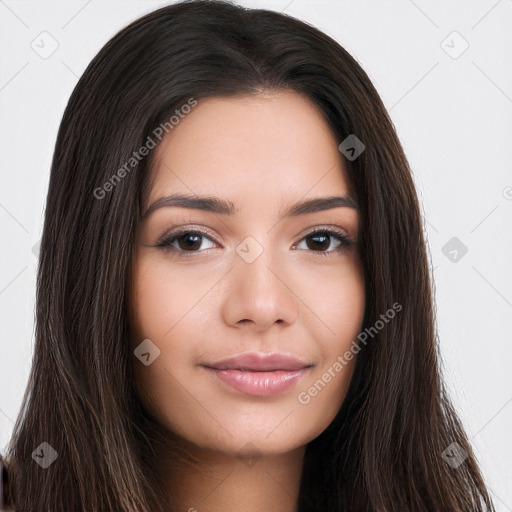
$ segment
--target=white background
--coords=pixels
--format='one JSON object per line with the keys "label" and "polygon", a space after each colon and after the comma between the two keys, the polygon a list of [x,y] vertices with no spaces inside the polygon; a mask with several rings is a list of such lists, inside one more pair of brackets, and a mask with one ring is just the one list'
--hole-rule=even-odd
{"label": "white background", "polygon": [[[410,163],[422,204],[435,278],[439,333],[447,383],[481,464],[498,511],[512,511],[512,339],[512,171],[512,0],[444,1],[413,0],[333,1],[296,0],[246,1],[242,5],[279,10],[309,22],[338,40],[360,63],[374,83],[392,117]],[[0,274],[0,452],[5,450],[27,381],[33,346],[35,281],[38,251],[32,249],[40,239],[51,158],[61,115],[79,76],[100,48],[120,29],[147,12],[169,3],[162,1],[119,1],[115,0],[45,1],[0,0],[0,239],[2,244]],[[455,236],[468,248],[468,252],[454,263],[441,250]],[[43,30],[59,43],[57,50],[45,60],[31,48],[45,37],[47,50],[52,42]],[[457,57],[465,42],[451,32],[456,31],[470,46]]]}

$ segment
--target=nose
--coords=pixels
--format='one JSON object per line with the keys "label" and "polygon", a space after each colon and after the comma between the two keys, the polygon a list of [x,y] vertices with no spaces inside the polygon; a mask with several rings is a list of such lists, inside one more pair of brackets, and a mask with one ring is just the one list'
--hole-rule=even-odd
{"label": "nose", "polygon": [[235,327],[251,329],[256,332],[264,331],[276,324],[291,325],[297,320],[299,308],[299,300],[290,277],[291,273],[281,266],[277,266],[270,257],[270,251],[265,250],[253,261],[249,263],[237,254],[234,258],[234,268],[225,276],[228,281],[225,291],[221,314],[227,325]]}

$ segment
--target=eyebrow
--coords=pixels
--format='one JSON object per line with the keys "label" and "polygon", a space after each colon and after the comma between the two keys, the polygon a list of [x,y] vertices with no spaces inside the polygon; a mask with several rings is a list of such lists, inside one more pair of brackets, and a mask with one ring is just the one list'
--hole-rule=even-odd
{"label": "eyebrow", "polygon": [[[198,209],[204,211],[223,215],[232,216],[239,211],[231,201],[209,196],[196,196],[181,194],[174,194],[169,196],[161,197],[149,206],[143,216],[145,218],[157,209],[164,207],[178,207],[190,209]],[[356,201],[349,196],[330,196],[326,197],[318,198],[303,201],[295,204],[284,213],[283,217],[294,217],[327,210],[339,207],[358,208]]]}

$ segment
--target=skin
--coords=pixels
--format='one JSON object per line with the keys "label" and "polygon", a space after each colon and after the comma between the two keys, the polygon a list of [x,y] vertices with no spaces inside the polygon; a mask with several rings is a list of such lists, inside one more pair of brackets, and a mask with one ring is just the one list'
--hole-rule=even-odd
{"label": "skin", "polygon": [[[134,357],[133,366],[137,391],[146,408],[181,441],[199,462],[178,470],[162,456],[161,465],[175,504],[169,509],[194,512],[239,511],[242,503],[244,512],[267,510],[278,512],[296,512],[305,445],[324,431],[334,418],[343,401],[352,374],[355,358],[343,367],[307,405],[299,402],[298,393],[309,390],[349,347],[361,329],[365,304],[364,275],[356,247],[359,219],[357,209],[345,206],[285,219],[282,212],[299,201],[321,197],[350,195],[338,142],[320,112],[309,100],[291,90],[275,93],[204,99],[168,133],[155,151],[154,180],[148,204],[173,193],[213,196],[232,201],[238,211],[232,216],[179,207],[161,207],[144,216],[137,229],[130,318],[132,351],[146,338],[159,348],[161,354],[147,367]],[[313,365],[290,390],[268,397],[250,396],[227,386],[199,364],[251,351],[292,354]],[[208,235],[198,239],[194,251],[187,251],[187,240],[174,239],[170,247],[154,247],[172,226],[207,230]],[[355,243],[337,252],[338,238],[320,239],[307,235],[316,226],[339,229]],[[236,250],[249,235],[262,247],[262,253],[250,264]]]}

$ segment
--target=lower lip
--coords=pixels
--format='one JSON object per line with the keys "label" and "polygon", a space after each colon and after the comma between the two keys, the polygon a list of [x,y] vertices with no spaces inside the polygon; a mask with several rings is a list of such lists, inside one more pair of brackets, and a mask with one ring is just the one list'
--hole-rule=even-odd
{"label": "lower lip", "polygon": [[206,369],[212,372],[222,381],[237,390],[246,394],[256,396],[269,396],[281,393],[293,387],[300,379],[309,368],[304,368],[292,371],[287,371],[283,370],[263,372],[256,372],[237,370],[232,369],[228,370],[220,370],[211,368]]}

